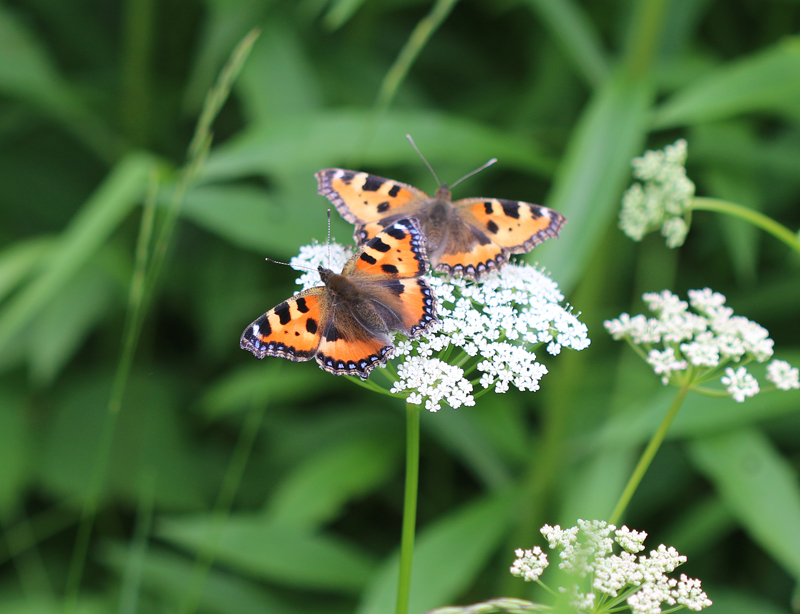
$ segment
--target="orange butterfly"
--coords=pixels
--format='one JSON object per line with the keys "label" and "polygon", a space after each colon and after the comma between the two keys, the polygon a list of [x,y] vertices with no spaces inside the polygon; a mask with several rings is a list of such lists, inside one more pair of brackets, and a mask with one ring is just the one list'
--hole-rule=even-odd
{"label": "orange butterfly", "polygon": [[266,356],[276,356],[295,361],[306,361],[314,357],[323,369],[337,375],[357,375],[365,380],[377,365],[386,363],[393,353],[394,347],[388,335],[389,331],[398,331],[409,337],[416,336],[437,321],[434,292],[421,276],[429,270],[424,238],[417,220],[406,218],[396,221],[377,234],[348,261],[339,275],[321,266],[317,269],[325,285],[308,289],[283,302],[260,317],[247,327],[240,339],[240,347],[251,352],[260,359]]}
{"label": "orange butterfly", "polygon": [[333,168],[317,171],[318,192],[332,202],[344,219],[356,225],[354,237],[359,246],[368,241],[385,227],[404,217],[417,217],[426,236],[428,255],[433,268],[448,275],[459,274],[478,279],[484,272],[501,267],[512,254],[526,253],[548,238],[557,237],[566,220],[561,214],[549,208],[525,202],[486,198],[469,198],[452,201],[451,193],[446,184],[441,184],[433,198],[415,187],[367,173]]}

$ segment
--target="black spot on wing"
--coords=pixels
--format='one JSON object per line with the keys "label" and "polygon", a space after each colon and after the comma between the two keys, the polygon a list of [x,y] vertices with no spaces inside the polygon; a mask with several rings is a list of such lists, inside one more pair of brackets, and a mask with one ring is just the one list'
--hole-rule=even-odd
{"label": "black spot on wing", "polygon": [[396,184],[392,186],[388,193],[392,198],[396,197],[400,190],[401,189],[399,185]]}
{"label": "black spot on wing", "polygon": [[371,265],[372,265],[376,264],[377,260],[372,256],[365,252],[361,254],[360,259],[366,262]]}
{"label": "black spot on wing", "polygon": [[390,207],[389,201],[385,201],[377,205],[377,212],[382,213],[387,211]]}
{"label": "black spot on wing", "polygon": [[383,185],[384,181],[380,178],[369,175],[366,179],[361,190],[375,192]]}
{"label": "black spot on wing", "polygon": [[[369,246],[370,248],[383,253],[390,252],[391,246],[383,242],[379,237],[375,237],[370,241]],[[394,236],[392,228],[388,232],[390,236]]]}
{"label": "black spot on wing", "polygon": [[497,224],[494,221],[490,220],[487,224],[486,226],[489,231],[493,234],[495,234],[498,232],[499,228]]}
{"label": "black spot on wing", "polygon": [[502,202],[501,205],[503,209],[504,214],[508,217],[519,219],[519,207],[518,203],[508,202]]}
{"label": "black spot on wing", "polygon": [[484,206],[485,212],[487,215],[491,215],[493,212],[493,206],[491,201],[486,201],[488,202],[484,202]]}
{"label": "black spot on wing", "polygon": [[306,303],[305,298],[298,298],[296,302],[297,308],[299,312],[303,313],[307,313],[309,310],[309,308]]}
{"label": "black spot on wing", "polygon": [[312,318],[308,318],[306,322],[306,330],[311,334],[316,334],[318,328],[316,320]]}
{"label": "black spot on wing", "polygon": [[275,308],[275,313],[279,318],[280,324],[284,325],[288,324],[291,320],[291,316],[290,309],[288,303],[284,302]]}
{"label": "black spot on wing", "polygon": [[347,185],[349,185],[352,181],[356,173],[352,171],[343,171],[340,176],[341,181]]}
{"label": "black spot on wing", "polygon": [[469,226],[470,230],[475,239],[477,240],[480,245],[486,245],[492,243],[492,240],[488,238],[488,236],[475,226]]}
{"label": "black spot on wing", "polygon": [[399,296],[405,292],[405,285],[400,280],[394,280],[383,284],[388,290]]}
{"label": "black spot on wing", "polygon": [[338,340],[342,338],[339,332],[334,323],[331,324],[325,333],[325,339],[329,342],[333,342]]}
{"label": "black spot on wing", "polygon": [[406,230],[399,226],[395,225],[387,229],[386,232],[392,237],[398,240],[403,240],[406,236]]}
{"label": "black spot on wing", "polygon": [[385,273],[390,274],[395,274],[399,273],[399,269],[395,266],[390,264],[385,264],[381,266],[381,268]]}

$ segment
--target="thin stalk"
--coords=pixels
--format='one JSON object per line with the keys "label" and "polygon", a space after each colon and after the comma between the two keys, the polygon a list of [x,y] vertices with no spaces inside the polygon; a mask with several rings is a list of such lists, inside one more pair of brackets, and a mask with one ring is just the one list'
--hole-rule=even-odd
{"label": "thin stalk", "polygon": [[252,407],[245,420],[226,472],[213,510],[205,544],[199,553],[188,586],[188,590],[180,605],[179,614],[190,614],[197,611],[204,589],[204,582],[214,561],[218,545],[237,492],[266,410],[266,402]]}
{"label": "thin stalk", "polygon": [[437,0],[429,14],[419,21],[394,63],[385,76],[378,94],[375,107],[379,114],[389,107],[402,83],[406,77],[414,61],[434,33],[450,13],[457,0]]}
{"label": "thin stalk", "polygon": [[407,404],[406,408],[407,424],[406,459],[406,469],[404,503],[398,585],[396,614],[407,614],[409,602],[412,567],[415,533],[418,487],[419,465],[420,406]]}
{"label": "thin stalk", "polygon": [[618,524],[629,502],[655,456],[689,391],[689,387],[685,385],[680,387],[677,395],[658,429],[651,439],[640,459],[609,519],[609,524]]}
{"label": "thin stalk", "polygon": [[720,212],[742,219],[756,226],[769,233],[786,244],[797,253],[800,254],[800,237],[779,223],[757,211],[747,207],[719,199],[704,197],[695,197],[692,201],[692,211],[700,210]]}

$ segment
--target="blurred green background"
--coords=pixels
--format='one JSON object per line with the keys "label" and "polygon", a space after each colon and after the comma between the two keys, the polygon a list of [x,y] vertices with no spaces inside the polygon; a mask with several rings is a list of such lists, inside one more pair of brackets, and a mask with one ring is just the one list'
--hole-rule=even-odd
{"label": "blurred green background", "polygon": [[[559,239],[538,247],[528,260],[546,266],[590,329],[592,345],[584,352],[540,357],[550,369],[539,392],[483,396],[475,407],[423,415],[418,544],[411,612],[508,595],[531,597],[528,586],[508,575],[514,548],[542,544],[538,526],[608,516],[642,448],[673,397],[627,347],[609,340],[601,321],[641,309],[641,292],[709,287],[728,296],[728,305],[771,330],[778,357],[800,365],[800,268],[787,246],[738,221],[698,212],[685,247],[671,252],[657,235],[635,245],[615,227],[621,194],[630,181],[630,158],[683,137],[689,141],[688,171],[700,195],[721,197],[759,210],[795,230],[800,223],[800,3],[788,0],[567,1],[563,0],[334,0],[262,1],[246,0],[13,0],[0,3],[0,521],[0,612],[7,613],[91,612],[335,613],[381,614],[392,610],[402,497],[404,425],[401,401],[379,397],[307,363],[255,359],[237,347],[244,326],[293,292],[295,271],[263,262],[265,256],[286,261],[311,240],[325,241],[327,201],[316,194],[314,171],[337,165],[379,173],[433,192],[437,186],[403,136],[410,132],[443,181],[451,182],[493,156],[500,162],[457,188],[456,198],[479,195],[543,202],[570,220]],[[701,579],[718,612],[787,612],[800,609],[800,392],[761,394],[743,404],[691,395],[629,509],[625,523],[690,556],[681,571]],[[172,233],[169,210],[203,102],[235,45],[256,25],[262,31],[213,127],[214,145],[188,189]],[[109,413],[113,382],[123,350],[132,281],[143,322],[120,412]],[[148,224],[154,211],[153,262],[158,236],[168,248],[159,274],[137,267],[136,246]],[[334,213],[333,237],[348,244],[353,230]]]}

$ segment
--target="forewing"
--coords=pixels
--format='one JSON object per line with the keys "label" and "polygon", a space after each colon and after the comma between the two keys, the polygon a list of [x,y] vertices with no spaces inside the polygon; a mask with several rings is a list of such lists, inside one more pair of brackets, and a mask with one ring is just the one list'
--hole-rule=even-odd
{"label": "forewing", "polygon": [[328,198],[334,205],[343,218],[349,222],[358,225],[375,222],[389,216],[409,214],[413,210],[429,199],[427,195],[413,186],[367,173],[334,168],[321,170],[315,174],[318,184],[318,193]]}
{"label": "forewing", "polygon": [[429,267],[424,236],[415,218],[403,218],[381,231],[358,251],[344,267],[343,274],[351,276],[360,282],[370,282],[382,279],[397,279],[417,277],[426,273]]}
{"label": "forewing", "polygon": [[320,344],[322,328],[327,324],[325,317],[330,300],[325,287],[315,287],[293,296],[261,316],[246,328],[240,339],[240,347],[251,352],[259,359],[269,356],[276,356],[295,361],[307,361],[315,355]]}

